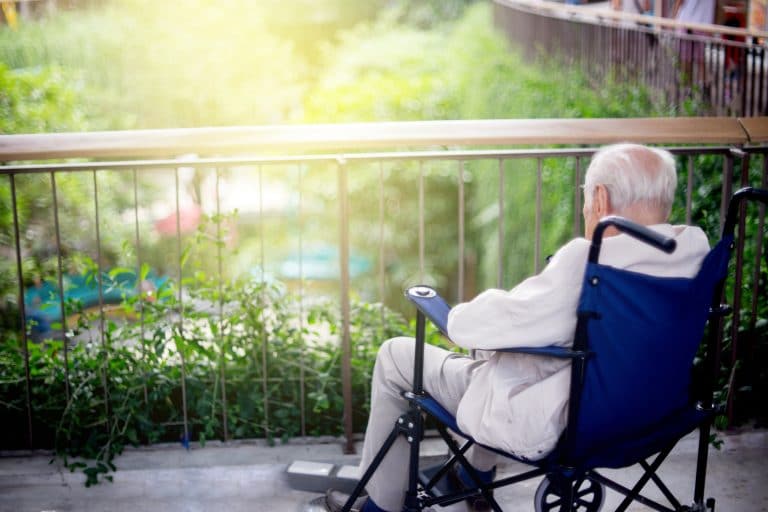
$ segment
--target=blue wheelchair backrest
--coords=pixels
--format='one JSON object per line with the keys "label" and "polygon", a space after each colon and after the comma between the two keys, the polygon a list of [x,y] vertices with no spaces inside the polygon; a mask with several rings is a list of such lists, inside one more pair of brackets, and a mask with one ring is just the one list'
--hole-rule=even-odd
{"label": "blue wheelchair backrest", "polygon": [[[691,279],[654,277],[592,263],[587,264],[578,312],[582,321],[586,321],[586,348],[590,353],[584,372],[575,425],[569,425],[571,442],[565,458],[575,461],[594,460],[589,464],[618,467],[657,448],[656,443],[664,441],[677,422],[687,423],[692,410],[690,390],[692,365],[703,335],[716,284],[726,276],[732,239],[722,239],[705,258],[697,275]],[[681,431],[689,427],[680,424]]]}

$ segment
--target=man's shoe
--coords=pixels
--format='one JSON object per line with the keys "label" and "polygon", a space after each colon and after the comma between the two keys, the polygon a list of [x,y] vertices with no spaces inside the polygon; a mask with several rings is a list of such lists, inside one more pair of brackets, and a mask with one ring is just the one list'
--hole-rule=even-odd
{"label": "man's shoe", "polygon": [[[449,486],[454,493],[468,489],[469,487],[464,484],[458,473],[458,465],[454,465],[448,470],[447,477]],[[475,512],[486,512],[492,509],[491,508],[490,504],[482,494],[478,494],[476,495],[470,496],[465,499],[470,509]],[[490,490],[491,495],[493,495],[493,490]]]}
{"label": "man's shoe", "polygon": [[[329,512],[340,512],[348,500],[350,495],[334,489],[329,489],[325,495],[325,501],[326,507]],[[368,499],[368,494],[363,494],[355,500],[349,512],[360,512]]]}

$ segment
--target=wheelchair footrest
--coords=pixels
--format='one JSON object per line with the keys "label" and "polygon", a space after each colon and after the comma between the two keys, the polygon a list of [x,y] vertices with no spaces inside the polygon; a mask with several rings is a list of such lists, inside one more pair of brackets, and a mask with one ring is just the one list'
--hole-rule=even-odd
{"label": "wheelchair footrest", "polygon": [[[443,476],[436,484],[431,491],[434,495],[440,496],[448,494],[454,491],[448,481],[448,476]],[[443,464],[436,464],[436,465],[428,467],[420,471],[420,476],[424,483],[434,477],[441,468]]]}

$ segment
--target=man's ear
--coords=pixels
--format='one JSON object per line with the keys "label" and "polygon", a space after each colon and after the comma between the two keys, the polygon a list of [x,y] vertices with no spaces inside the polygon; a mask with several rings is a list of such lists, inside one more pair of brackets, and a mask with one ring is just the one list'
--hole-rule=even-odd
{"label": "man's ear", "polygon": [[597,185],[595,189],[593,200],[593,209],[598,219],[608,215],[612,212],[607,188],[603,185]]}

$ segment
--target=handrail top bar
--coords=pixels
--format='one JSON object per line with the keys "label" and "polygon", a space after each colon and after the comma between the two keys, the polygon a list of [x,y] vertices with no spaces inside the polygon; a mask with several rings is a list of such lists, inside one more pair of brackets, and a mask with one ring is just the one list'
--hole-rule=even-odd
{"label": "handrail top bar", "polygon": [[[198,168],[292,164],[301,165],[316,163],[336,163],[340,164],[353,163],[393,161],[446,160],[460,161],[497,159],[502,160],[590,157],[599,148],[595,147],[575,148],[527,149],[487,150],[402,151],[353,153],[312,154],[291,156],[246,156],[240,157],[174,158],[142,160],[88,161],[81,162],[14,164],[0,166],[0,175],[16,174],[43,173],[54,171],[68,172],[101,170],[108,171],[173,168],[187,167]],[[665,147],[669,151],[677,155],[730,154],[734,147],[730,145]]]}
{"label": "handrail top bar", "polygon": [[768,142],[768,117],[754,117],[752,118],[740,118],[739,121],[742,127],[749,137],[750,143],[759,144]]}
{"label": "handrail top bar", "polygon": [[[517,145],[597,145],[629,141],[640,143],[719,144],[747,144],[751,139],[739,119],[728,117],[678,117],[670,118],[535,119],[417,121],[337,124],[242,126],[228,127],[188,128],[39,134],[0,135],[0,162],[78,158],[135,158],[168,157],[186,154],[217,156],[255,154],[268,152],[361,150],[386,147],[393,148]],[[768,126],[768,121],[752,123],[756,126]]]}
{"label": "handrail top bar", "polygon": [[514,8],[524,9],[530,12],[545,13],[552,13],[562,18],[569,17],[579,17],[579,21],[589,21],[588,17],[594,18],[594,21],[601,21],[607,18],[616,22],[629,21],[666,29],[673,29],[680,28],[703,32],[713,35],[727,35],[768,39],[768,32],[759,30],[752,30],[731,27],[723,25],[686,22],[678,21],[672,18],[631,13],[609,9],[601,9],[589,4],[572,5],[546,0],[492,0],[497,4]]}

